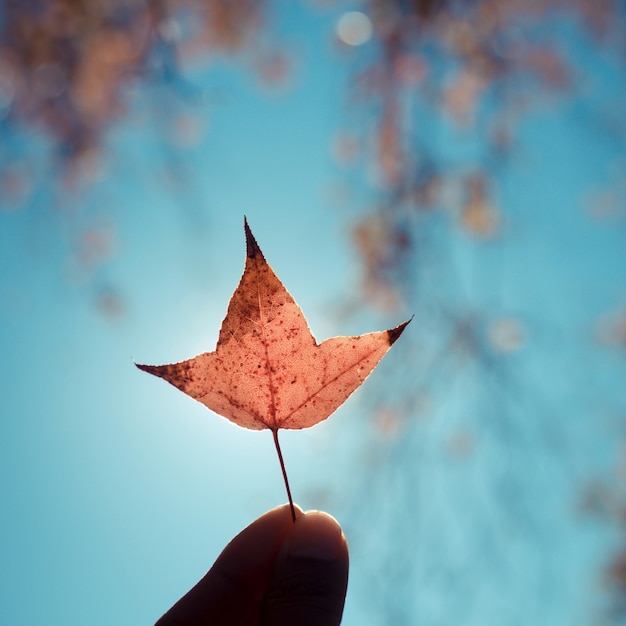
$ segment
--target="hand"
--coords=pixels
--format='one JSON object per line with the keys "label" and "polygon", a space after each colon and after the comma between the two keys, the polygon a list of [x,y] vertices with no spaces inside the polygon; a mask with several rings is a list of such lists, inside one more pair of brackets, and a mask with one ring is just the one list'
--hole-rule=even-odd
{"label": "hand", "polygon": [[225,548],[209,572],[158,621],[155,626],[337,626],[341,620],[348,581],[348,545],[337,521],[326,513],[314,511],[304,513],[296,506],[296,523],[292,521],[290,509],[285,505],[271,510],[260,517],[235,537]]}

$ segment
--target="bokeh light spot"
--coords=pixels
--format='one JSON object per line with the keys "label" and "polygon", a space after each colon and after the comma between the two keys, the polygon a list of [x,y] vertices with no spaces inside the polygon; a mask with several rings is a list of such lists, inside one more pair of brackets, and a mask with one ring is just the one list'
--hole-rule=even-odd
{"label": "bokeh light spot", "polygon": [[338,19],[336,30],[338,38],[345,44],[353,46],[358,46],[364,44],[371,38],[373,30],[372,23],[369,17],[362,12],[354,11],[345,13]]}

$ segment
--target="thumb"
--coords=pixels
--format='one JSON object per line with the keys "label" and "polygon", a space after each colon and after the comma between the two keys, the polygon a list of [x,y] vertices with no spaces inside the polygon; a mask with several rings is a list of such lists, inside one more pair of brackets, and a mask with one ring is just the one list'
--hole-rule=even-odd
{"label": "thumb", "polygon": [[264,597],[261,622],[265,626],[291,626],[295,624],[302,626],[336,626],[340,623],[344,605],[348,579],[348,546],[340,526],[335,519],[326,513],[314,511],[306,513],[297,519],[283,543],[269,584]]}

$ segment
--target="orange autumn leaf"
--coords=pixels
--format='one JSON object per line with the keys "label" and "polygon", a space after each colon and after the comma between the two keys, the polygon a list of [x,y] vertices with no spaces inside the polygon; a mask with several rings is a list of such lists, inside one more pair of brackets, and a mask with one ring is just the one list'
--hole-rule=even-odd
{"label": "orange autumn leaf", "polygon": [[266,261],[245,220],[247,251],[244,273],[230,301],[215,350],[178,363],[157,366],[137,364],[140,369],[160,377],[220,415],[243,427],[256,430],[269,429],[275,434],[280,428],[297,429],[310,427],[327,418],[362,384],[406,327],[407,321],[393,329],[356,336],[341,336],[328,339],[318,344],[310,331],[302,311]]}

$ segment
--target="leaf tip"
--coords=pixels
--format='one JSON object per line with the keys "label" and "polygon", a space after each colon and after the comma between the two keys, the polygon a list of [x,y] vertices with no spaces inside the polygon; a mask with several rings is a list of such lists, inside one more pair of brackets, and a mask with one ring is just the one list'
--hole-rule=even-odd
{"label": "leaf tip", "polygon": [[178,364],[164,365],[153,365],[141,364],[134,362],[135,366],[139,369],[143,371],[158,377],[163,378],[169,382],[176,383],[170,380],[172,376],[177,373],[174,366]]}
{"label": "leaf tip", "polygon": [[159,367],[157,366],[152,366],[138,363],[133,360],[134,365],[139,369],[148,373],[152,374],[157,375],[155,370]]}
{"label": "leaf tip", "polygon": [[244,226],[246,238],[246,253],[248,258],[254,259],[258,255],[262,256],[261,251],[248,224],[246,217],[244,215]]}
{"label": "leaf tip", "polygon": [[387,331],[388,340],[391,347],[403,332],[406,327],[412,320],[413,316],[411,318],[394,328]]}

